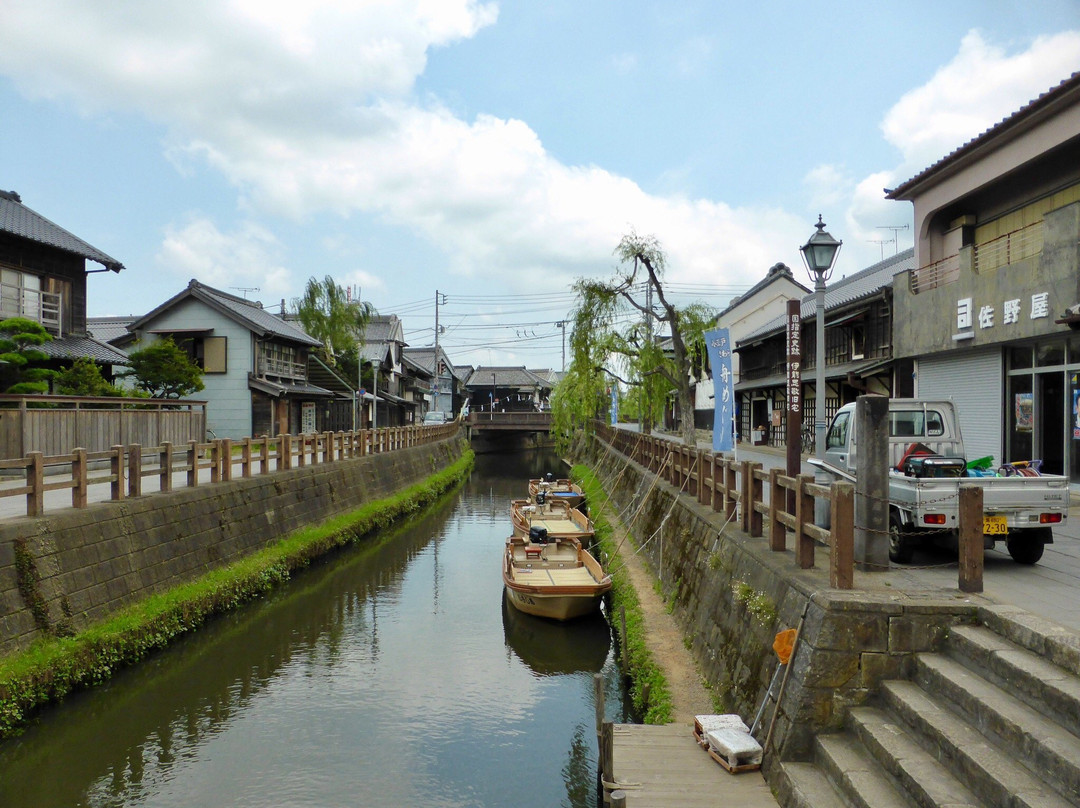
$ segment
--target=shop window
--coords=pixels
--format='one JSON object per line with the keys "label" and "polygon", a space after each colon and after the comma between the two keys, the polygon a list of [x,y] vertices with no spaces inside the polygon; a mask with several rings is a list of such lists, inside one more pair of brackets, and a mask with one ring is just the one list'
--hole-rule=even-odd
{"label": "shop window", "polygon": [[1065,347],[1063,343],[1058,342],[1056,343],[1045,343],[1037,345],[1035,349],[1035,359],[1037,367],[1046,367],[1063,365],[1065,361]]}
{"label": "shop window", "polygon": [[1033,352],[1031,346],[1013,346],[1008,349],[1008,353],[1009,367],[1013,369],[1028,368],[1033,367]]}

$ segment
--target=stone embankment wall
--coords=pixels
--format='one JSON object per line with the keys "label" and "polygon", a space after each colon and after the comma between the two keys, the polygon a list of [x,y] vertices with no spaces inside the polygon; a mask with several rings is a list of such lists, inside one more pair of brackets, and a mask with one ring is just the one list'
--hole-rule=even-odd
{"label": "stone embankment wall", "polygon": [[39,518],[22,518],[0,524],[0,655],[20,650],[48,631],[55,632],[58,627],[76,631],[129,604],[230,563],[293,532],[389,495],[420,481],[456,461],[469,447],[463,436],[448,440],[376,455],[293,469],[259,476],[65,511]]}
{"label": "stone embankment wall", "polygon": [[[904,676],[913,653],[936,648],[954,622],[976,622],[976,606],[957,600],[955,591],[921,592],[911,596],[876,584],[871,574],[856,573],[856,585],[876,587],[846,591],[829,589],[827,553],[819,549],[816,569],[802,570],[795,565],[793,550],[772,552],[765,538],[752,539],[722,517],[675,489],[594,438],[577,452],[596,470],[653,571],[691,647],[704,677],[727,711],[738,713],[750,724],[765,697],[778,660],[772,646],[777,632],[804,623],[775,728],[772,748],[784,759],[804,759],[815,732],[839,729],[847,706],[867,702],[881,680]],[[766,728],[773,712],[771,702],[764,715]],[[711,705],[701,705],[701,712],[712,712]]]}

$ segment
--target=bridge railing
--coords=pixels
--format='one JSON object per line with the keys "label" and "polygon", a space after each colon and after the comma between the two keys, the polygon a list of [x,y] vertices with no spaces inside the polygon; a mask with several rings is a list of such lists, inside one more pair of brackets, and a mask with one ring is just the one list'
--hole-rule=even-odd
{"label": "bridge railing", "polygon": [[[761,463],[741,461],[667,439],[613,428],[608,424],[596,422],[595,433],[599,439],[630,460],[643,466],[679,490],[695,497],[699,503],[733,521],[737,518],[740,528],[754,538],[763,537],[766,517],[769,525],[769,548],[777,552],[787,551],[787,531],[793,532],[795,565],[803,569],[814,568],[815,546],[819,542],[830,548],[830,587],[850,590],[854,584],[854,485],[846,482],[835,482],[828,486],[815,484],[811,475],[788,476],[775,469],[764,470]],[[814,524],[814,499],[829,499],[831,509],[831,527],[827,529]],[[788,492],[793,493],[794,509],[788,510]],[[764,492],[767,484],[770,500],[765,503]]]}
{"label": "bridge railing", "polygon": [[[52,511],[64,507],[86,508],[91,501],[117,501],[144,494],[144,481],[150,480],[146,493],[222,482],[291,469],[400,450],[450,437],[460,429],[459,421],[441,425],[401,427],[254,438],[239,440],[221,439],[208,442],[191,441],[179,446],[167,442],[159,446],[115,445],[110,450],[90,452],[78,447],[68,454],[47,456],[40,452],[30,452],[24,458],[0,460],[0,505],[9,498],[25,497],[25,516],[43,516],[47,504]],[[71,490],[70,501],[45,497],[47,492]],[[0,515],[23,515],[9,508],[1,508]]]}
{"label": "bridge railing", "polygon": [[472,427],[492,427],[532,429],[549,429],[553,418],[550,412],[520,411],[492,412],[483,412],[471,411],[467,417],[467,424]]}

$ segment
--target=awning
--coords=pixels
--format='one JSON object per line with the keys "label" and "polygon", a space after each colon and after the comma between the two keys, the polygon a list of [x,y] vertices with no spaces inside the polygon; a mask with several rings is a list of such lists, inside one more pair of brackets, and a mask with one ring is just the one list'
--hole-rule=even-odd
{"label": "awning", "polygon": [[331,398],[336,397],[334,393],[323,388],[303,382],[287,383],[271,381],[263,378],[254,377],[249,375],[249,388],[263,392],[274,397],[279,397]]}
{"label": "awning", "polygon": [[[883,368],[891,366],[893,359],[860,360],[827,367],[825,375],[827,381],[832,381],[838,379],[847,379],[849,374],[863,378]],[[740,392],[778,387],[785,388],[788,380],[785,372],[751,380],[741,381],[735,385],[735,391]],[[803,383],[814,383],[816,376],[816,371],[812,369],[802,374]]]}
{"label": "awning", "polygon": [[826,319],[826,328],[848,324],[857,321],[863,320],[869,311],[867,307],[838,316],[837,319],[830,321]]}

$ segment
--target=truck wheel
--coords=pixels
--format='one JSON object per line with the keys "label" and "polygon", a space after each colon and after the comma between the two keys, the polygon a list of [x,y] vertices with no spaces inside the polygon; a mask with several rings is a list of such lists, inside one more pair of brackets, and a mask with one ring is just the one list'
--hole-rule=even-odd
{"label": "truck wheel", "polygon": [[1050,532],[1050,528],[1039,528],[1024,531],[1010,532],[1006,539],[1006,546],[1010,555],[1017,563],[1030,565],[1038,562],[1043,555],[1045,544],[1045,534]]}
{"label": "truck wheel", "polygon": [[912,540],[904,531],[900,516],[898,512],[893,511],[890,515],[889,520],[890,546],[889,557],[892,562],[902,564],[909,564],[913,558],[914,548]]}

